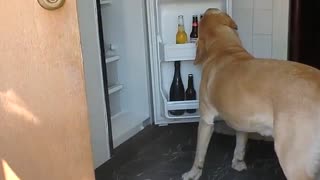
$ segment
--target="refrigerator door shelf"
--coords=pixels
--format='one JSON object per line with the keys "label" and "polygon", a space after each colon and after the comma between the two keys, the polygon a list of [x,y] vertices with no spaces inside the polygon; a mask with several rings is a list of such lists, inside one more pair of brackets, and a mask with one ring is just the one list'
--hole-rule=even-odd
{"label": "refrigerator door shelf", "polygon": [[[166,118],[171,119],[189,119],[198,118],[200,117],[198,109],[199,105],[199,102],[196,100],[192,101],[166,101],[165,104],[165,114]],[[181,109],[196,109],[198,110],[194,113],[189,113],[185,112],[183,115],[179,116],[170,115],[169,110],[179,110]]]}
{"label": "refrigerator door shelf", "polygon": [[169,110],[173,110],[190,109],[198,109],[199,107],[199,101],[197,100],[186,100],[184,101],[168,101],[166,106],[167,106],[168,111]]}
{"label": "refrigerator door shelf", "polygon": [[108,87],[108,91],[109,95],[110,95],[121,90],[123,87],[123,85],[121,84],[118,84]]}
{"label": "refrigerator door shelf", "polygon": [[112,4],[112,0],[100,0],[100,4],[102,5],[107,4]]}
{"label": "refrigerator door shelf", "polygon": [[160,43],[159,49],[161,61],[180,61],[193,60],[195,59],[196,51],[196,45],[195,43],[177,44],[170,44]]}
{"label": "refrigerator door shelf", "polygon": [[[199,107],[199,100],[194,100],[176,101],[169,101],[167,97],[164,94],[162,90],[162,96],[164,104],[164,114],[166,118],[171,119],[190,119],[199,118],[200,116],[198,111]],[[175,116],[170,114],[169,111],[172,110],[180,110],[183,109],[196,109],[198,110],[194,113],[189,113],[185,112],[183,115],[179,116]]]}
{"label": "refrigerator door shelf", "polygon": [[120,56],[108,56],[110,57],[106,57],[106,62],[107,64],[112,62],[120,60]]}

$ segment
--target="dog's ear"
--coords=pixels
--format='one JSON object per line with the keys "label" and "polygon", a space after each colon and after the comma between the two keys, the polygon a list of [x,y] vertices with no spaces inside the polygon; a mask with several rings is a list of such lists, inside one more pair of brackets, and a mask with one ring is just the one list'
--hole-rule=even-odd
{"label": "dog's ear", "polygon": [[225,12],[221,12],[221,14],[220,14],[222,17],[222,22],[223,24],[228,26],[232,28],[233,29],[238,30],[238,27],[234,20],[226,13]]}
{"label": "dog's ear", "polygon": [[204,62],[204,61],[207,57],[207,52],[204,40],[200,39],[199,38],[197,42],[196,55],[194,63],[196,66],[196,64],[200,64]]}

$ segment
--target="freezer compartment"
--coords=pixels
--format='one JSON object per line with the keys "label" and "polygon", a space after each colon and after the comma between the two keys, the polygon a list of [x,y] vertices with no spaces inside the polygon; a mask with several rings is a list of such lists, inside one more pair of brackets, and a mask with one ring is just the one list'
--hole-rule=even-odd
{"label": "freezer compartment", "polygon": [[196,47],[195,43],[177,44],[168,44],[160,43],[160,55],[161,61],[176,61],[193,60],[195,59],[196,51]]}

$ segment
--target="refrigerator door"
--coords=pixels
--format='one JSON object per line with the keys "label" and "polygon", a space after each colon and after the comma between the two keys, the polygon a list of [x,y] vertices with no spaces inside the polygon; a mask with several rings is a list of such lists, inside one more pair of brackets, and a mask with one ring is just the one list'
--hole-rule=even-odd
{"label": "refrigerator door", "polygon": [[151,113],[149,90],[148,56],[146,24],[145,19],[146,17],[144,0],[126,0],[108,1],[104,0],[101,9],[103,33],[106,58],[105,59],[107,72],[108,86],[108,92],[110,109],[112,132],[113,144],[115,148],[143,129],[146,123],[150,122],[150,111]]}
{"label": "refrigerator door", "polygon": [[204,13],[207,8],[216,7],[226,12],[232,17],[232,0],[201,0],[197,1],[189,0],[155,0],[147,2],[148,31],[149,41],[150,61],[153,97],[154,115],[155,124],[164,125],[174,123],[197,122],[199,119],[199,112],[190,114],[186,112],[180,116],[174,116],[169,113],[170,110],[193,109],[199,109],[199,100],[177,101],[169,101],[169,91],[173,76],[174,70],[173,61],[181,61],[181,74],[184,86],[187,87],[187,82],[188,74],[193,74],[194,78],[194,86],[197,92],[199,91],[199,87],[201,76],[201,67],[192,65],[195,58],[195,53],[196,47],[194,43],[179,44],[175,44],[175,37],[177,29],[177,18],[180,14],[184,16],[184,21],[185,29],[188,35],[190,34],[192,25],[192,16]]}
{"label": "refrigerator door", "polygon": [[90,121],[90,128],[92,147],[94,162],[94,167],[97,168],[105,162],[111,157],[110,149],[109,132],[109,127],[107,123],[107,114],[105,97],[104,90],[104,84],[102,74],[103,74],[101,66],[102,63],[101,58],[99,42],[98,26],[97,13],[97,6],[96,1],[79,1],[77,5],[78,15],[79,21],[80,37],[81,41],[83,62],[87,101]]}

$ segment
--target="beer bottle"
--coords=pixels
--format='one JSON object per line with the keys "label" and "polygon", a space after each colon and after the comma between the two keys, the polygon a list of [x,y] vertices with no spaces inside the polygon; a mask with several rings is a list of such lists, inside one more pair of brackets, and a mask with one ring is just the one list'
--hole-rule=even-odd
{"label": "beer bottle", "polygon": [[[190,73],[188,76],[188,88],[187,88],[185,93],[186,99],[187,100],[196,100],[196,92],[194,88],[193,77],[192,73],[191,75]],[[196,111],[196,109],[187,109],[186,111],[189,113],[195,113]]]}
{"label": "beer bottle", "polygon": [[196,42],[198,38],[198,19],[197,15],[193,15],[192,30],[190,34],[190,42],[192,43],[196,43]]}
{"label": "beer bottle", "polygon": [[186,32],[185,33],[184,20],[183,15],[179,15],[178,18],[178,30],[176,34],[176,44],[182,44],[187,43],[188,40]]}

